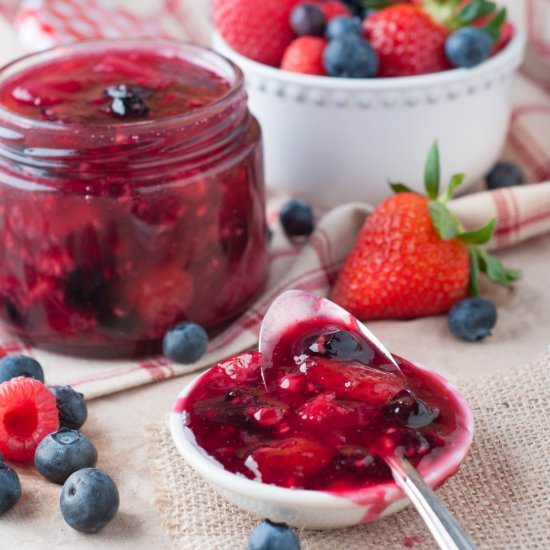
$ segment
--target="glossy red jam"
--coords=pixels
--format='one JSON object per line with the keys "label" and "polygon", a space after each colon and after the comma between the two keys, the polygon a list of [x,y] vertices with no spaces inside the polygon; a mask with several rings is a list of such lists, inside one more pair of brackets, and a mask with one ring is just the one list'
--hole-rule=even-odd
{"label": "glossy red jam", "polygon": [[267,267],[265,204],[260,129],[248,110],[242,75],[232,63],[202,47],[168,42],[125,42],[81,43],[24,58],[0,70],[0,319],[12,333],[33,343],[84,354],[126,355],[154,351],[167,328],[181,320],[190,319],[213,331],[239,314],[263,286]]}
{"label": "glossy red jam", "polygon": [[290,488],[301,488],[341,493],[391,480],[391,472],[380,456],[401,451],[414,464],[433,458],[453,445],[461,426],[449,390],[434,376],[399,358],[403,376],[393,370],[384,357],[375,351],[363,337],[335,324],[329,326],[316,320],[290,328],[274,350],[272,365],[265,370],[266,389],[262,380],[261,367],[264,359],[260,353],[247,353],[221,363],[204,375],[180,405],[185,412],[185,422],[195,435],[197,443],[228,470],[256,480]]}

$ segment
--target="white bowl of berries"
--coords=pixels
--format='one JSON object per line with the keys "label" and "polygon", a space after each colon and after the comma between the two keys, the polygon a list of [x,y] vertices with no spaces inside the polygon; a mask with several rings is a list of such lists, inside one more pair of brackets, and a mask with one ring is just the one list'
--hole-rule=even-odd
{"label": "white bowl of berries", "polygon": [[[425,150],[437,139],[448,155],[444,177],[465,169],[468,175],[464,189],[485,175],[498,157],[508,131],[512,82],[523,57],[526,37],[506,19],[506,12],[486,0],[471,0],[462,2],[426,0],[409,3],[398,2],[360,18],[352,17],[350,6],[358,0],[305,2],[298,0],[219,0],[214,2],[215,48],[238,64],[245,73],[251,109],[263,127],[268,186],[324,208],[351,201],[379,202],[390,193],[386,182],[402,174],[420,174]],[[421,178],[411,181],[413,188],[422,189]]]}
{"label": "white bowl of berries", "polygon": [[297,527],[320,529],[341,528],[374,521],[402,509],[409,503],[395,482],[383,456],[403,452],[432,488],[437,488],[456,473],[471,446],[474,430],[473,417],[467,402],[454,387],[439,376],[398,357],[400,369],[389,370],[388,358],[375,349],[375,337],[351,315],[330,301],[302,291],[291,290],[277,298],[264,318],[261,330],[259,352],[248,352],[221,362],[198,377],[179,394],[170,417],[171,433],[178,450],[189,465],[226,499],[254,515]]}

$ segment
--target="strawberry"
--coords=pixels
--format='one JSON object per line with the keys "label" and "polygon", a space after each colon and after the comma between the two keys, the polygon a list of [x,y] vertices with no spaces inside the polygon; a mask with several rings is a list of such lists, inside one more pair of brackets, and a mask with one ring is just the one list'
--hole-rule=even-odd
{"label": "strawberry", "polygon": [[338,399],[354,400],[363,402],[372,405],[384,405],[394,396],[405,389],[403,378],[396,374],[369,367],[361,363],[351,362],[343,362],[321,358],[316,358],[307,363],[307,380],[328,392],[333,392]]}
{"label": "strawberry", "polygon": [[379,76],[385,77],[415,75],[447,70],[449,66],[445,56],[444,46],[448,33],[447,29],[432,19],[421,7],[407,4],[397,4],[384,9],[365,19],[363,26],[365,36],[378,55],[380,60]]}
{"label": "strawberry", "polygon": [[285,50],[294,38],[289,19],[292,8],[297,4],[299,0],[214,0],[212,7],[214,24],[227,43],[238,52],[251,59],[268,65],[279,66]]}
{"label": "strawberry", "polygon": [[351,16],[352,14],[350,9],[346,5],[341,2],[337,1],[328,0],[319,2],[320,7],[323,12],[326,21],[329,22],[334,18],[338,16]]}
{"label": "strawberry", "polygon": [[332,451],[317,441],[303,437],[291,437],[287,439],[274,441],[253,451],[245,463],[255,474],[260,476],[262,482],[274,484],[286,487],[302,487],[306,478],[316,473],[329,464],[332,458]]}
{"label": "strawberry", "polygon": [[292,72],[314,75],[327,75],[323,63],[323,53],[325,49],[326,43],[325,39],[309,36],[304,36],[294,40],[286,50],[282,60],[281,69]]}
{"label": "strawberry", "polygon": [[478,230],[465,232],[460,223],[449,211],[446,204],[464,177],[463,173],[453,176],[447,190],[440,194],[439,155],[437,145],[433,144],[426,167],[426,185],[428,197],[413,192],[402,184],[391,184],[397,194],[380,204],[366,222],[355,246],[338,277],[332,296],[333,300],[363,320],[398,318],[414,318],[445,313],[468,294],[479,295],[478,274],[483,271],[492,281],[507,287],[520,276],[519,272],[507,269],[496,259],[479,247],[491,239],[496,223],[494,219]]}
{"label": "strawberry", "polygon": [[36,380],[25,377],[19,377],[0,384],[0,452],[9,460],[25,462],[33,460],[35,451],[42,439],[59,428],[59,416],[55,397],[44,384]]}
{"label": "strawberry", "polygon": [[259,352],[249,352],[243,353],[221,362],[217,366],[225,371],[225,374],[232,380],[240,384],[252,382],[260,382],[261,378],[261,370],[263,359],[263,355]]}
{"label": "strawberry", "polygon": [[323,393],[308,401],[300,406],[296,413],[302,425],[313,430],[324,430],[349,429],[355,427],[364,427],[374,416],[374,409],[368,405],[351,401],[338,401],[334,393]]}

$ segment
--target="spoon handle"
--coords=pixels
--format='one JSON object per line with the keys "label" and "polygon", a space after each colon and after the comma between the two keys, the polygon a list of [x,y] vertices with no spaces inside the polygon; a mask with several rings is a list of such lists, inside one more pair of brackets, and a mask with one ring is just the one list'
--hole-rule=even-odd
{"label": "spoon handle", "polygon": [[475,545],[443,502],[427,484],[418,472],[408,460],[402,456],[396,454],[384,458],[391,468],[395,481],[404,491],[419,513],[439,546],[443,550],[476,550]]}

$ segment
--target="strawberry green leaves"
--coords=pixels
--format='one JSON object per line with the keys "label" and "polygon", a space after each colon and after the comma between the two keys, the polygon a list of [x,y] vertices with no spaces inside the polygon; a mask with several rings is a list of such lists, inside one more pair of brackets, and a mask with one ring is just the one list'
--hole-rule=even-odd
{"label": "strawberry green leaves", "polygon": [[453,239],[457,237],[460,231],[460,225],[458,221],[451,213],[445,204],[436,200],[429,203],[429,208],[432,220],[433,223],[440,237],[445,241]]}
{"label": "strawberry green leaves", "polygon": [[507,12],[506,8],[502,8],[487,24],[484,29],[491,37],[494,42],[497,42],[500,37],[502,27],[507,17]]}
{"label": "strawberry green leaves", "polygon": [[[480,247],[486,244],[492,239],[496,226],[496,220],[492,219],[485,226],[466,232],[459,220],[449,209],[447,205],[452,199],[456,190],[462,183],[465,177],[462,173],[453,175],[445,189],[440,190],[441,171],[439,147],[436,141],[430,148],[425,167],[425,185],[427,194],[430,199],[428,206],[433,225],[442,240],[447,241],[456,239],[461,242],[468,248],[470,260],[470,272],[469,293],[473,296],[479,296],[479,276],[482,272],[492,281],[505,287],[510,287],[512,283],[518,280],[522,274],[518,271],[506,268],[498,259],[488,253]],[[414,192],[406,184],[399,182],[389,182],[395,193],[409,193]]]}
{"label": "strawberry green leaves", "polygon": [[479,229],[467,232],[463,232],[458,235],[459,240],[468,245],[482,245],[488,243],[492,237],[494,233],[496,226],[496,220],[492,219],[488,224]]}
{"label": "strawberry green leaves", "polygon": [[485,0],[473,0],[465,5],[463,9],[456,15],[456,20],[460,27],[469,25],[482,17],[484,17],[496,11],[496,5],[494,2]]}
{"label": "strawberry green leaves", "polygon": [[440,157],[437,142],[434,142],[430,149],[425,169],[425,185],[428,196],[434,200],[438,198],[440,183]]}
{"label": "strawberry green leaves", "polygon": [[389,182],[389,184],[394,193],[398,194],[399,193],[417,193],[405,184],[401,182]]}

